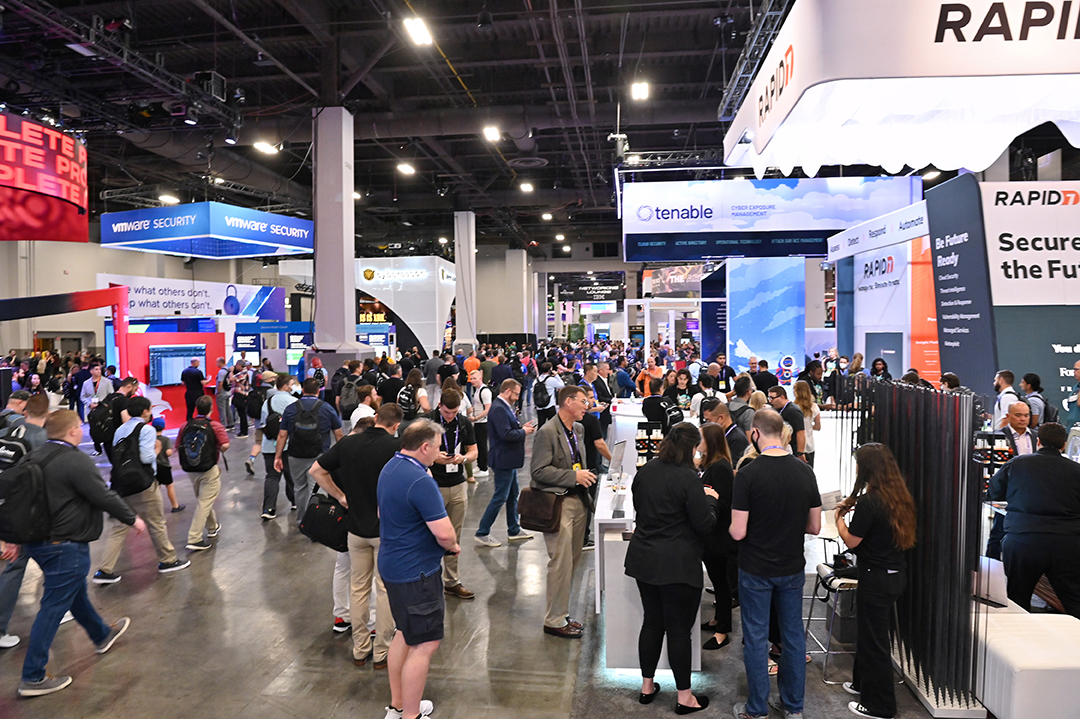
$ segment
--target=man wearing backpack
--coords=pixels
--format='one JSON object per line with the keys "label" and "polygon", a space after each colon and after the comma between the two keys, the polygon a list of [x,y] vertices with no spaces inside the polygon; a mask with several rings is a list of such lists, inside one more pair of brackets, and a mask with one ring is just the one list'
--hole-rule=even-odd
{"label": "man wearing backpack", "polygon": [[25,420],[24,414],[26,405],[31,396],[29,392],[25,390],[15,390],[9,397],[6,407],[0,411],[0,430],[7,429],[13,429],[23,424]]}
{"label": "man wearing backpack", "polygon": [[126,420],[124,413],[127,408],[129,399],[138,388],[138,380],[133,377],[129,377],[122,381],[117,391],[109,394],[88,413],[87,418],[90,435],[99,451],[103,446],[107,454],[111,457],[114,436],[116,431]]}
{"label": "man wearing backpack", "polygon": [[274,466],[277,471],[283,471],[284,463],[282,456],[286,443],[289,448],[289,463],[294,485],[295,502],[297,507],[297,523],[301,522],[307,509],[315,483],[309,475],[309,470],[319,455],[330,448],[332,439],[339,440],[343,437],[341,421],[336,411],[317,396],[321,388],[317,379],[312,377],[305,380],[302,385],[302,395],[300,399],[287,407],[281,416]]}
{"label": "man wearing backpack", "polygon": [[215,377],[215,399],[220,423],[230,429],[233,427],[233,421],[231,403],[231,389],[230,374],[223,356],[216,359],[217,370]]}
{"label": "man wearing backpack", "polygon": [[[180,458],[181,467],[191,478],[197,503],[188,533],[186,549],[193,552],[207,550],[213,546],[209,540],[216,538],[222,529],[213,508],[221,487],[219,461],[221,452],[227,450],[230,444],[228,435],[224,426],[208,417],[213,405],[209,397],[202,397],[196,401],[196,416],[180,428],[176,443]],[[203,529],[207,530],[206,539],[203,538]]]}
{"label": "man wearing backpack", "polygon": [[748,437],[755,412],[749,405],[749,400],[754,389],[754,385],[750,377],[739,377],[734,384],[735,397],[731,400],[729,408],[732,419]]}
{"label": "man wearing backpack", "polygon": [[[163,574],[182,570],[190,565],[189,560],[179,560],[166,530],[162,499],[156,479],[156,461],[160,446],[153,427],[150,401],[143,397],[134,397],[127,403],[128,420],[116,430],[113,442],[113,465],[111,479],[112,490],[121,495],[132,511],[144,519],[158,558],[158,571]],[[114,584],[121,580],[121,575],[113,573],[130,526],[125,522],[114,519],[108,535],[101,563],[92,580],[96,584]]]}
{"label": "man wearing backpack", "polygon": [[61,410],[50,415],[44,425],[49,440],[46,445],[33,451],[24,466],[34,463],[39,466],[48,489],[47,501],[47,529],[45,541],[26,542],[20,549],[38,564],[44,576],[44,591],[30,637],[18,692],[21,697],[43,696],[59,691],[71,684],[71,676],[53,677],[45,673],[51,645],[64,614],[70,610],[95,644],[97,654],[105,654],[131,623],[125,616],[112,625],[106,625],[89,600],[85,578],[90,568],[89,543],[100,537],[102,530],[102,512],[108,512],[117,521],[134,527],[139,534],[147,527],[127,503],[107,488],[94,462],[76,448],[82,440],[81,420],[73,410]]}
{"label": "man wearing backpack", "polygon": [[534,407],[536,411],[538,427],[542,427],[550,419],[555,415],[557,409],[556,404],[556,398],[558,393],[565,385],[561,378],[553,374],[551,362],[543,362],[540,368],[541,374],[533,388]]}
{"label": "man wearing backpack", "polygon": [[470,409],[470,417],[472,421],[477,447],[477,470],[473,475],[477,478],[482,478],[488,476],[488,417],[494,398],[493,389],[483,384],[482,370],[476,369],[469,373],[469,384],[473,391],[473,397]]}
{"label": "man wearing backpack", "polygon": [[286,497],[295,511],[296,507],[292,476],[288,459],[288,446],[283,446],[281,454],[283,461],[281,470],[275,468],[275,458],[280,430],[281,415],[289,405],[295,403],[298,399],[290,392],[290,387],[296,380],[291,375],[283,374],[277,376],[272,387],[268,390],[267,397],[262,410],[261,421],[264,429],[261,450],[266,470],[261,518],[264,521],[275,520],[280,481],[284,473]]}
{"label": "man wearing backpack", "polygon": [[[49,399],[43,394],[36,394],[25,402],[25,422],[17,427],[0,429],[0,473],[14,465],[26,455],[44,445],[48,439],[44,427],[49,411]],[[0,548],[1,558],[8,559],[8,564],[0,575],[0,649],[14,647],[20,642],[19,636],[7,634],[8,625],[16,605],[29,557],[25,552],[21,552],[18,545],[8,544]]]}
{"label": "man wearing backpack", "polygon": [[364,382],[361,372],[363,364],[358,360],[349,360],[347,364],[347,374],[341,378],[340,384],[336,386],[336,405],[343,424],[343,434],[348,434],[352,426],[352,415],[359,403],[359,388]]}

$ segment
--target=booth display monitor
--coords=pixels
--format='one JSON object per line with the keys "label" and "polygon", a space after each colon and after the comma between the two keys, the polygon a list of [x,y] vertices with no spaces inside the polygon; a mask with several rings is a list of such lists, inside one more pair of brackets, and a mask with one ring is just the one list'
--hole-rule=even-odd
{"label": "booth display monitor", "polygon": [[196,345],[176,345],[156,346],[152,345],[148,348],[149,352],[149,385],[154,386],[179,385],[181,372],[189,366],[192,358],[204,359],[206,355],[206,344]]}

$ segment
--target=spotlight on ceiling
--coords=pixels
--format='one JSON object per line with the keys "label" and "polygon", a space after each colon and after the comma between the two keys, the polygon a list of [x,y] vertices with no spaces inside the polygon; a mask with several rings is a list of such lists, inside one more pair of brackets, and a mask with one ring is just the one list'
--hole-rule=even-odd
{"label": "spotlight on ceiling", "polygon": [[557,241],[561,241],[565,240],[565,235],[560,233],[561,234],[557,234],[555,238]]}
{"label": "spotlight on ceiling", "polygon": [[553,217],[552,213],[543,213],[541,217],[541,219],[545,221],[549,221],[553,219]]}
{"label": "spotlight on ceiling", "polygon": [[362,199],[362,197],[361,193],[355,191],[351,194],[354,200],[358,200]]}
{"label": "spotlight on ceiling", "polygon": [[941,175],[940,171],[934,169],[930,169],[922,175],[924,180],[933,180],[937,178]]}
{"label": "spotlight on ceiling", "polygon": [[173,195],[165,193],[166,194],[161,194],[157,199],[164,204],[169,205],[175,205],[180,203],[181,201],[179,198]]}
{"label": "spotlight on ceiling", "polygon": [[562,249],[564,253],[568,253],[572,250],[570,245],[564,245],[563,244]]}
{"label": "spotlight on ceiling", "polygon": [[398,171],[406,175],[411,175],[415,174],[416,170],[411,164],[404,162],[397,164]]}
{"label": "spotlight on ceiling", "polygon": [[404,27],[415,45],[421,46],[426,46],[433,44],[433,39],[423,20],[419,18],[408,18],[404,20]]}
{"label": "spotlight on ceiling", "polygon": [[635,166],[641,164],[642,160],[641,156],[637,154],[630,154],[626,156],[626,164],[631,166]]}
{"label": "spotlight on ceiling", "polygon": [[213,182],[214,184],[219,185],[224,184],[226,180],[224,178],[220,177],[214,177]]}
{"label": "spotlight on ceiling", "polygon": [[255,149],[266,154],[276,154],[280,151],[278,146],[264,141],[260,141],[253,144]]}
{"label": "spotlight on ceiling", "polygon": [[448,243],[448,238],[444,237],[439,237],[438,240],[439,243],[444,245]]}
{"label": "spotlight on ceiling", "polygon": [[493,25],[493,21],[492,16],[485,6],[478,15],[477,20],[477,28],[486,30],[490,30]]}
{"label": "spotlight on ceiling", "polygon": [[227,134],[224,140],[225,144],[232,146],[237,144],[238,140],[238,133],[236,129],[231,129]]}
{"label": "spotlight on ceiling", "polygon": [[534,185],[530,182],[521,182],[520,187],[521,191],[529,193],[534,191]]}
{"label": "spotlight on ceiling", "polygon": [[483,128],[484,138],[490,142],[498,142],[501,138],[501,132],[496,126],[487,126]]}
{"label": "spotlight on ceiling", "polygon": [[193,106],[189,106],[186,111],[184,118],[184,122],[185,124],[193,126],[198,124],[198,112]]}
{"label": "spotlight on ceiling", "polygon": [[631,98],[634,100],[646,100],[649,96],[649,86],[648,82],[634,82],[631,87]]}

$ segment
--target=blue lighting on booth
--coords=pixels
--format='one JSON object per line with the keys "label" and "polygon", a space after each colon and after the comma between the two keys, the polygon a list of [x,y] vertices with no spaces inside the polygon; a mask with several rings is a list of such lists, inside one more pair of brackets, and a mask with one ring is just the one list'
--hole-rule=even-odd
{"label": "blue lighting on booth", "polygon": [[101,237],[103,246],[114,248],[176,255],[207,259],[226,259],[305,254],[313,251],[313,221],[213,202],[198,203],[103,214],[101,218]]}

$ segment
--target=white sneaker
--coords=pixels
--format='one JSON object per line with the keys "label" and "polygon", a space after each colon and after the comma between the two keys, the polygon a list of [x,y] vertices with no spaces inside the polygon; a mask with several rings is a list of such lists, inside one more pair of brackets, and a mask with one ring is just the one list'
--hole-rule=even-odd
{"label": "white sneaker", "polygon": [[489,470],[475,470],[473,476],[476,478],[484,478],[489,476]]}
{"label": "white sneaker", "polygon": [[474,535],[474,540],[477,545],[484,547],[492,548],[501,546],[501,542],[500,542],[490,535],[478,536],[480,535]]}
{"label": "white sneaker", "polygon": [[848,703],[848,708],[850,712],[865,719],[885,719],[869,713],[868,713],[866,709],[858,702],[853,701]]}
{"label": "white sneaker", "polygon": [[841,685],[843,689],[850,694],[858,696],[860,693],[858,690],[854,689],[852,682],[845,682]]}
{"label": "white sneaker", "polygon": [[507,539],[511,542],[520,541],[524,541],[532,539],[536,536],[532,533],[523,529],[518,532],[518,534],[514,535],[509,535]]}
{"label": "white sneaker", "polygon": [[[420,713],[421,717],[426,717],[432,714],[434,708],[432,702],[427,700],[421,700],[420,705]],[[403,712],[388,706],[386,709],[385,719],[403,719]]]}
{"label": "white sneaker", "polygon": [[62,618],[60,624],[62,625],[75,619],[72,613],[68,610]]}
{"label": "white sneaker", "polygon": [[21,641],[19,636],[15,635],[5,634],[0,636],[0,649],[5,649],[15,647]]}

